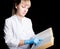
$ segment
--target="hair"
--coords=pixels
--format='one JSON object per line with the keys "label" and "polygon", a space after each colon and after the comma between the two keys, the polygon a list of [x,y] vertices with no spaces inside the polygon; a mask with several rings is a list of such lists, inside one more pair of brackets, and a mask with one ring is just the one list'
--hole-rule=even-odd
{"label": "hair", "polygon": [[13,3],[12,11],[12,15],[14,15],[16,13],[17,9],[16,10],[15,6],[20,4],[21,2],[22,1],[27,2],[25,1],[29,1],[31,0],[14,0]]}

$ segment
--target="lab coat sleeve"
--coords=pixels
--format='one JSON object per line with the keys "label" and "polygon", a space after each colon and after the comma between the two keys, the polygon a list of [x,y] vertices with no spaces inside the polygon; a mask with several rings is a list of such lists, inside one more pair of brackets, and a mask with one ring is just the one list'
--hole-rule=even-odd
{"label": "lab coat sleeve", "polygon": [[20,41],[20,40],[17,39],[13,37],[12,27],[11,22],[7,19],[6,18],[5,23],[4,29],[5,37],[4,35],[5,43],[9,46],[13,46],[17,47]]}

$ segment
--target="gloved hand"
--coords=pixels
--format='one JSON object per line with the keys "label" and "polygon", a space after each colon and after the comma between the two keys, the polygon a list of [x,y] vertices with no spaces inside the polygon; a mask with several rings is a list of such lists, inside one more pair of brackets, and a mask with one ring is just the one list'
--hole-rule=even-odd
{"label": "gloved hand", "polygon": [[33,44],[37,45],[43,40],[39,38],[32,38],[28,40],[24,40],[24,44]]}
{"label": "gloved hand", "polygon": [[41,43],[42,39],[40,38],[35,38],[34,41],[34,45],[37,45]]}

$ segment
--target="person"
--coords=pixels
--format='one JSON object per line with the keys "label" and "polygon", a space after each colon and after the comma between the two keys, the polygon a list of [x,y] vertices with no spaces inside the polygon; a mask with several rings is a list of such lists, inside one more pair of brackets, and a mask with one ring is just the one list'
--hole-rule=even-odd
{"label": "person", "polygon": [[32,37],[36,35],[35,34],[33,30],[32,25],[31,19],[30,19],[24,16],[26,15],[28,11],[31,6],[31,1],[29,0],[15,0],[14,3],[14,8],[15,14],[14,14],[10,17],[5,19],[4,31],[5,35],[4,37],[5,41],[5,42],[9,48],[10,49],[30,49],[30,45],[29,47],[30,44],[35,44],[35,45],[39,44],[41,39],[39,38],[34,38]]}

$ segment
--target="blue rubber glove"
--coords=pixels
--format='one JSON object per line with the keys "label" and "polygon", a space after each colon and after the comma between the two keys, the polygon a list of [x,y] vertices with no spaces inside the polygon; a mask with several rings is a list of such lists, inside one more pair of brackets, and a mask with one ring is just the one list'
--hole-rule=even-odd
{"label": "blue rubber glove", "polygon": [[41,43],[42,39],[40,38],[35,38],[34,41],[34,45],[37,45]]}
{"label": "blue rubber glove", "polygon": [[41,41],[43,39],[37,38],[32,38],[28,40],[26,40],[25,39],[24,44],[33,44],[38,45]]}
{"label": "blue rubber glove", "polygon": [[32,38],[28,40],[24,40],[24,44],[33,44],[34,42],[34,38]]}

